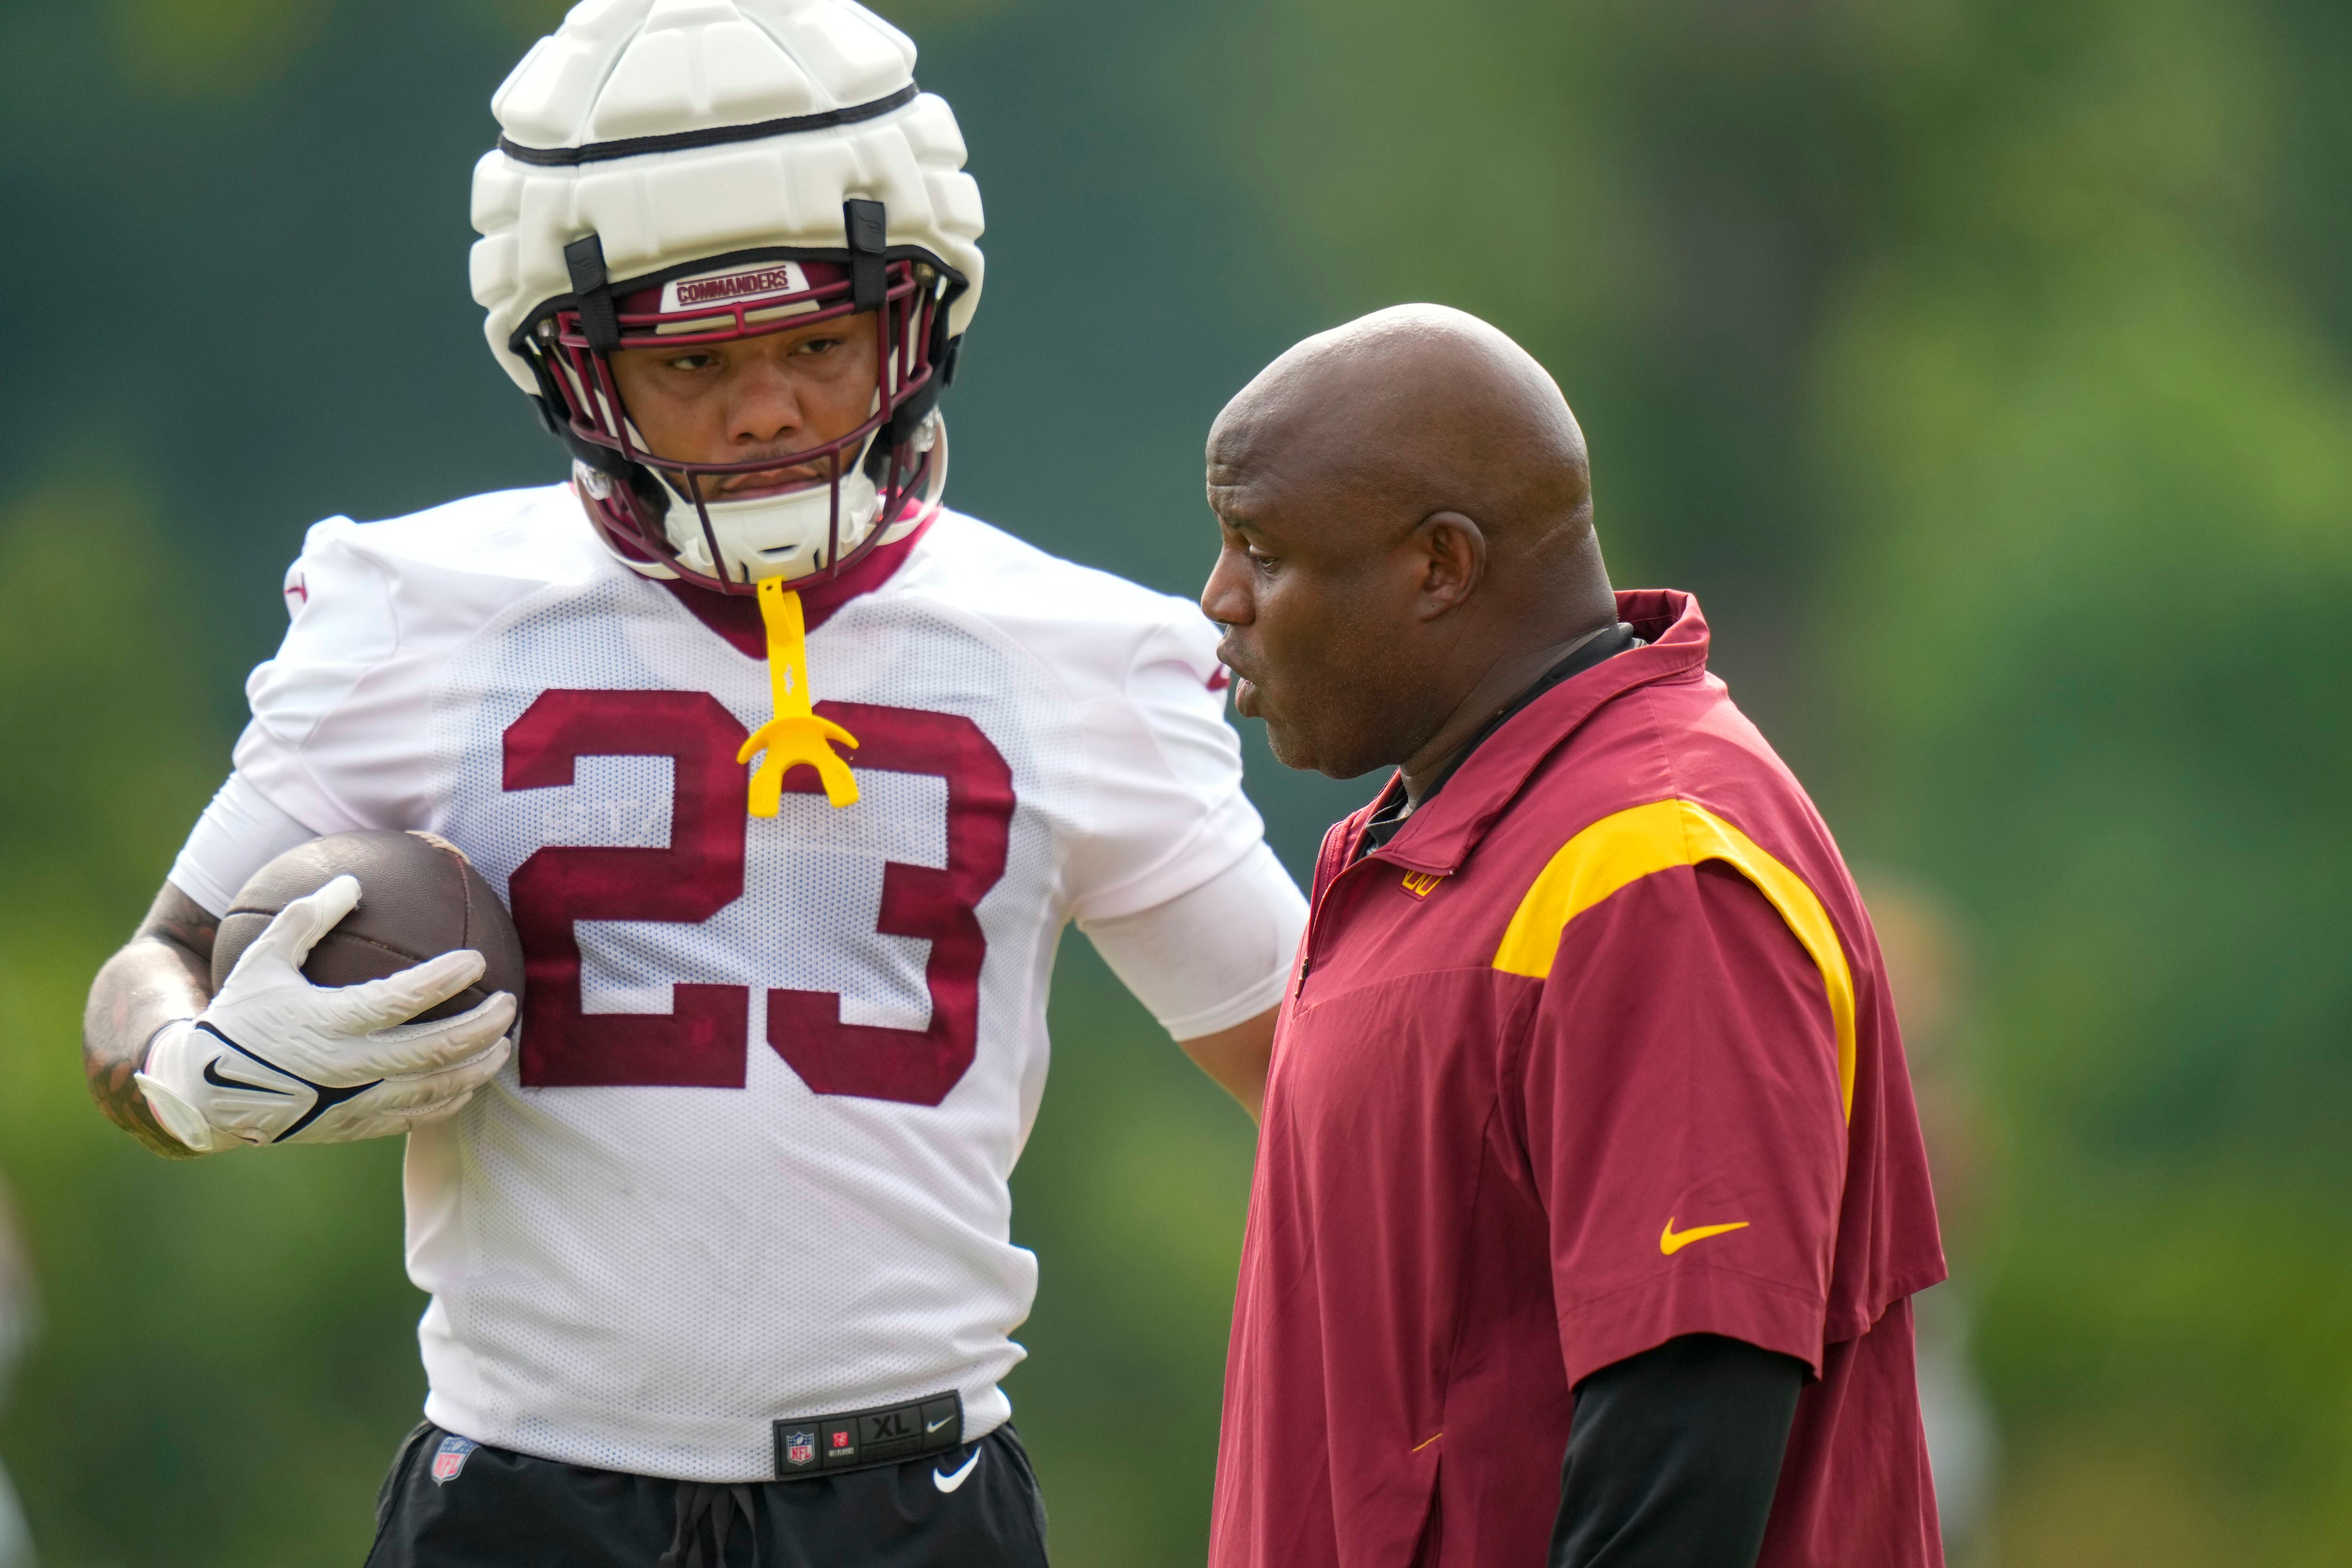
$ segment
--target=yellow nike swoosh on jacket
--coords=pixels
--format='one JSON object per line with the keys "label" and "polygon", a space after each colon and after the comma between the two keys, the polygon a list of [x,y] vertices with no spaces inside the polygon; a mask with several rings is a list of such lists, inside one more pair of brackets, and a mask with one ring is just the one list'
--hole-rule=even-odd
{"label": "yellow nike swoosh on jacket", "polygon": [[1674,1219],[1670,1217],[1660,1236],[1659,1246],[1661,1253],[1670,1256],[1691,1243],[1746,1227],[1749,1222],[1736,1222],[1695,1227],[1676,1233]]}

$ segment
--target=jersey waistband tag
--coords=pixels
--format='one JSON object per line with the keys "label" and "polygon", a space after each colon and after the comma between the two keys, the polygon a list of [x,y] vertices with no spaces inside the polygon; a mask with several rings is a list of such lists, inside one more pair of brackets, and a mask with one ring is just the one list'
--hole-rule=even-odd
{"label": "jersey waistband tag", "polygon": [[889,1406],[772,1422],[776,1475],[779,1479],[801,1479],[896,1463],[963,1446],[961,1394],[955,1392]]}

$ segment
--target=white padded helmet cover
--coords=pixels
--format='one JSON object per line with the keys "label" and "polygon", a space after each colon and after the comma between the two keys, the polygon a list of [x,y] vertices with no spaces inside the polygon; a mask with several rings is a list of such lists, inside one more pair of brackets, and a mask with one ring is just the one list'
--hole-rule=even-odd
{"label": "white padded helmet cover", "polygon": [[[616,283],[707,257],[763,246],[845,247],[842,204],[854,196],[885,204],[888,244],[919,246],[963,275],[969,285],[949,314],[951,335],[966,329],[981,292],[982,212],[977,184],[962,169],[967,151],[947,102],[924,93],[884,115],[846,124],[677,151],[644,153],[569,165],[530,164],[494,149],[477,163],[473,189],[472,295],[487,310],[486,334],[500,363],[526,393],[540,390],[529,366],[508,344],[532,310],[572,290],[562,247],[592,231],[600,237],[608,272]],[[917,49],[905,35],[853,0],[584,0],[516,67],[491,102],[507,139],[526,148],[556,149],[795,118],[870,104],[911,86]]]}

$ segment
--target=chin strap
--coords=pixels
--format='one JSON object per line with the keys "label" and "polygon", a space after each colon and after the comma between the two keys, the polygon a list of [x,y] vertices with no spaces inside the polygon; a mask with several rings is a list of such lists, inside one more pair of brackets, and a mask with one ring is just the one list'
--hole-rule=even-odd
{"label": "chin strap", "polygon": [[739,751],[738,763],[748,763],[756,753],[766,752],[750,780],[749,812],[754,816],[773,817],[779,811],[783,778],[793,768],[803,764],[815,768],[832,806],[845,808],[859,799],[858,788],[846,763],[833,749],[834,742],[854,749],[859,742],[844,727],[814,714],[808,684],[804,620],[800,596],[778,577],[759,582],[757,597],[766,633],[774,716],[752,733]]}

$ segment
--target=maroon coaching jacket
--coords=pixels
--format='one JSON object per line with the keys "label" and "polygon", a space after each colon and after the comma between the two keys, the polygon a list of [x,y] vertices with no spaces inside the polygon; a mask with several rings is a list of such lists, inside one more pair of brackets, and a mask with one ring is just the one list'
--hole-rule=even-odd
{"label": "maroon coaching jacket", "polygon": [[1620,616],[1650,640],[1549,689],[1498,728],[1383,848],[1352,858],[1370,806],[1328,835],[1315,878],[1312,918],[1278,1026],[1232,1332],[1210,1558],[1212,1568],[1539,1568],[1554,1521],[1575,1382],[1680,1334],[1737,1337],[1809,1364],[1761,1560],[1764,1568],[1920,1568],[1941,1561],[1916,1396],[1908,1297],[1944,1277],[1924,1151],[1877,943],[1837,847],[1799,784],[1706,668],[1707,628],[1688,595],[1621,593]]}

